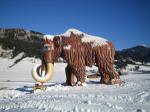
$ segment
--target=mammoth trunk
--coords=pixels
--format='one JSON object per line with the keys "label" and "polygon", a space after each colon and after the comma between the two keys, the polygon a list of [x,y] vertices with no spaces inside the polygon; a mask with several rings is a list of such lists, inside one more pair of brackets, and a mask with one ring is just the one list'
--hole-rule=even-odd
{"label": "mammoth trunk", "polygon": [[52,78],[53,72],[53,64],[51,63],[47,63],[46,66],[46,72],[44,76],[43,75],[42,73],[41,75],[41,65],[35,65],[32,70],[32,76],[35,81],[43,83],[46,82]]}

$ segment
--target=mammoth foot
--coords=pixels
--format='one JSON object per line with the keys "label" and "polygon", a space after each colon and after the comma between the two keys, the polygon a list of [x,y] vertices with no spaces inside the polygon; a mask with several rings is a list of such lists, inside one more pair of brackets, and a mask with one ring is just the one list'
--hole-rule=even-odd
{"label": "mammoth foot", "polygon": [[121,81],[121,79],[112,79],[111,82],[112,86],[114,84],[118,84],[120,85],[125,82]]}
{"label": "mammoth foot", "polygon": [[121,81],[121,79],[118,79],[114,78],[116,79],[106,80],[101,80],[100,83],[102,84],[106,84],[111,85],[118,84],[120,85],[125,82]]}
{"label": "mammoth foot", "polygon": [[81,83],[79,80],[79,83],[78,81],[76,85],[79,86],[86,86],[86,83],[85,82]]}
{"label": "mammoth foot", "polygon": [[82,83],[79,81],[80,82],[72,83],[66,83],[67,86],[86,86],[86,85],[85,81],[84,83]]}
{"label": "mammoth foot", "polygon": [[67,80],[65,85],[68,86],[73,86],[77,84],[73,81],[69,81]]}

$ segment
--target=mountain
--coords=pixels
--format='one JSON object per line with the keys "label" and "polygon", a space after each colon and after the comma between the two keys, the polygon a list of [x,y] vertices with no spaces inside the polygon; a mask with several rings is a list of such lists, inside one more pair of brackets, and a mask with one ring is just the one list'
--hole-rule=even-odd
{"label": "mountain", "polygon": [[23,57],[39,57],[40,55],[41,44],[40,41],[43,35],[42,33],[33,31],[32,30],[28,31],[30,30],[21,29],[17,28],[7,29],[0,28],[0,56],[3,57],[9,57],[13,58],[22,52],[24,53]]}
{"label": "mountain", "polygon": [[[0,28],[0,57],[8,57],[13,58],[17,56],[18,54],[23,53],[22,58],[27,57],[36,57],[40,58],[40,55],[42,46],[40,41],[44,34],[42,33],[30,30],[21,29],[17,28],[7,29]],[[145,45],[139,45],[134,47],[126,49],[125,49],[121,51],[116,51],[116,54],[115,59],[118,60],[117,63],[121,63],[124,66],[129,63],[134,64],[137,62],[146,63],[150,63],[150,47]],[[68,31],[64,34],[66,35],[70,34],[70,30],[66,30]],[[77,33],[81,33],[80,31],[76,31]],[[87,36],[89,36],[88,34]],[[91,39],[91,36],[90,37]]]}
{"label": "mountain", "polygon": [[138,45],[136,46],[131,48],[125,49],[121,51],[116,51],[116,59],[120,61],[125,61],[123,62],[131,63],[135,64],[137,62],[141,62],[142,64],[146,63],[150,63],[150,47],[146,45]]}

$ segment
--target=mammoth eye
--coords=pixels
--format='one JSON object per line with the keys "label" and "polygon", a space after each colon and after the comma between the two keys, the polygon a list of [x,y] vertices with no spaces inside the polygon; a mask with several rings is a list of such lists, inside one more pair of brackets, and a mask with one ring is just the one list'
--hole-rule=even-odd
{"label": "mammoth eye", "polygon": [[46,44],[45,46],[44,44],[44,48],[48,48],[50,46]]}
{"label": "mammoth eye", "polygon": [[43,47],[43,51],[48,51],[49,49],[49,47],[46,43]]}
{"label": "mammoth eye", "polygon": [[54,50],[54,46],[53,45],[45,44],[43,48],[43,51]]}
{"label": "mammoth eye", "polygon": [[44,46],[45,49],[48,49],[48,46]]}

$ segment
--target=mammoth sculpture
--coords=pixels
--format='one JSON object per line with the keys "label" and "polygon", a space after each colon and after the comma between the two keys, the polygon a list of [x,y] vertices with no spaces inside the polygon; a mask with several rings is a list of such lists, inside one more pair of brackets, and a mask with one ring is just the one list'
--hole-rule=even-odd
{"label": "mammoth sculpture", "polygon": [[[89,35],[85,33],[79,31],[75,29],[70,29],[65,32],[65,33],[60,35],[54,36],[45,35],[43,38],[42,62],[41,69],[41,73],[37,73],[37,70],[38,66],[34,66],[32,73],[33,78],[38,82],[44,83],[50,79],[53,73],[53,65],[56,60],[60,57],[62,57],[68,64],[65,70],[66,72],[66,84],[69,85],[73,85],[77,84],[83,86],[85,83],[85,67],[94,65],[98,67],[99,72],[101,75],[100,83],[107,84],[112,84],[121,83],[121,80],[118,74],[113,67],[114,63],[115,48],[111,42],[103,38],[98,37]],[[76,76],[76,80],[75,82],[75,78]]]}

